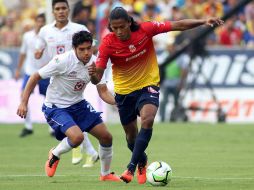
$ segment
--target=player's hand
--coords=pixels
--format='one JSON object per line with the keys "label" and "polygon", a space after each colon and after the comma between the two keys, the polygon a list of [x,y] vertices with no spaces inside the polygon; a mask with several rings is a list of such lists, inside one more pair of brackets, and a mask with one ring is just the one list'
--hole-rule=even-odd
{"label": "player's hand", "polygon": [[208,18],[206,21],[206,25],[213,27],[215,26],[219,26],[224,24],[224,21],[219,18],[211,17],[213,18]]}
{"label": "player's hand", "polygon": [[21,71],[17,70],[16,69],[14,77],[16,81],[17,80],[20,78],[20,72]]}
{"label": "player's hand", "polygon": [[22,118],[26,118],[27,113],[28,109],[27,110],[27,105],[23,103],[21,103],[18,108],[17,113],[17,115],[21,117]]}
{"label": "player's hand", "polygon": [[90,77],[95,76],[96,76],[96,66],[94,62],[92,64],[88,66],[88,72],[90,76]]}

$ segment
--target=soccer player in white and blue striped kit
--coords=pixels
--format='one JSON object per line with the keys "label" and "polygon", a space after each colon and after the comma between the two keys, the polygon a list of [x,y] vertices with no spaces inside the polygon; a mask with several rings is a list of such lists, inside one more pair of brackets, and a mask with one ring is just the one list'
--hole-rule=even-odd
{"label": "soccer player in white and blue striped kit", "polygon": [[[48,159],[45,165],[46,174],[50,177],[54,176],[61,155],[80,145],[84,139],[84,132],[88,132],[99,140],[99,155],[101,162],[101,170],[100,181],[121,181],[120,178],[113,173],[110,173],[110,166],[113,152],[112,149],[112,136],[103,122],[99,112],[95,111],[93,107],[85,100],[82,95],[87,84],[90,82],[89,67],[93,67],[96,57],[92,55],[92,41],[93,41],[91,33],[85,31],[81,31],[74,34],[72,42],[74,49],[63,54],[56,56],[45,66],[31,76],[27,84],[22,97],[21,103],[18,108],[17,113],[20,117],[25,118],[27,111],[27,106],[30,95],[37,83],[42,78],[46,78],[51,77],[49,86],[48,87],[44,104],[42,110],[49,125],[54,129],[57,139],[61,141],[56,147],[50,150]],[[111,99],[114,104],[114,97],[111,95],[107,100]]]}
{"label": "soccer player in white and blue striped kit", "polygon": [[[38,35],[38,39],[36,41],[36,47],[35,56],[38,60],[42,56],[46,54],[48,58],[47,63],[55,56],[66,52],[72,49],[72,35],[77,32],[84,30],[84,31],[88,31],[87,27],[83,25],[71,22],[68,18],[70,10],[70,8],[67,0],[52,0],[52,12],[55,19],[53,22],[42,27]],[[93,166],[98,159],[98,153],[94,148],[87,135],[80,147],[73,149],[72,154],[72,164],[76,164],[80,163],[83,158],[83,154],[80,153],[86,153],[86,159],[85,163],[82,167],[89,167]]]}

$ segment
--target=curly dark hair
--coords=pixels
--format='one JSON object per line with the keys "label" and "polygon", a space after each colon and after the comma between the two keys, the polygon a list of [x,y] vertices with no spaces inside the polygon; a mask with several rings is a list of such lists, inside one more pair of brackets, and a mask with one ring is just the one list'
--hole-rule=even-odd
{"label": "curly dark hair", "polygon": [[85,42],[90,42],[92,44],[93,42],[93,38],[91,33],[87,31],[80,31],[75,33],[74,32],[72,39],[72,46],[75,48],[77,48],[79,45],[84,43]]}
{"label": "curly dark hair", "polygon": [[138,30],[140,26],[130,15],[128,15],[127,11],[122,7],[117,7],[113,9],[110,14],[109,19],[109,23],[108,28],[112,33],[112,30],[110,26],[111,21],[114,20],[121,19],[125,20],[129,22],[131,22],[130,29],[133,32]]}

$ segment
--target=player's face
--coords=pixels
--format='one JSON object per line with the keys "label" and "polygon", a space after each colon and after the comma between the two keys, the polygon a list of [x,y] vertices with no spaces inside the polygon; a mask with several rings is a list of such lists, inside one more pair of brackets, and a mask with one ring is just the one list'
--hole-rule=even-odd
{"label": "player's face", "polygon": [[40,17],[36,19],[35,27],[39,29],[38,30],[43,26],[45,25],[45,19]]}
{"label": "player's face", "polygon": [[85,64],[86,64],[90,61],[93,51],[92,44],[89,42],[84,42],[84,43],[79,45],[79,46],[75,48],[75,52],[78,59]]}
{"label": "player's face", "polygon": [[130,27],[131,23],[123,19],[113,19],[115,20],[111,20],[110,25],[110,26],[112,30],[119,39],[123,41],[128,40],[130,38],[131,32]]}
{"label": "player's face", "polygon": [[57,2],[53,8],[53,12],[56,22],[64,23],[65,22],[68,20],[69,10],[69,8],[67,4],[63,2],[59,2],[58,4]]}

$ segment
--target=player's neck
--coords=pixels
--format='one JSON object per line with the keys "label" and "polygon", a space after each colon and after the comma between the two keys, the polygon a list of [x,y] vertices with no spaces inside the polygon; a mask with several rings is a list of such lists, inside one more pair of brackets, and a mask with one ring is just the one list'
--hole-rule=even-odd
{"label": "player's neck", "polygon": [[59,29],[61,29],[67,25],[69,21],[68,20],[64,22],[56,22],[55,27]]}
{"label": "player's neck", "polygon": [[34,30],[36,34],[38,34],[40,30],[40,28],[35,28]]}

